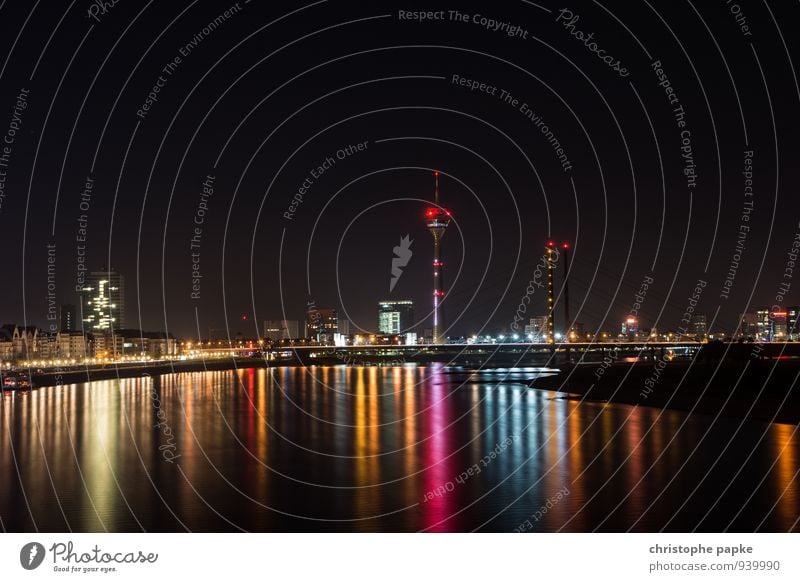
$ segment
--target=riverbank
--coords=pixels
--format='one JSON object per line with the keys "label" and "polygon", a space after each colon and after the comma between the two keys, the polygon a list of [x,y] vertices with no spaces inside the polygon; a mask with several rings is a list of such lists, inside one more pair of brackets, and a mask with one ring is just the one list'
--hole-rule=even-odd
{"label": "riverbank", "polygon": [[264,359],[260,358],[213,359],[185,361],[157,362],[146,364],[129,365],[121,366],[113,365],[63,369],[59,371],[50,371],[43,373],[35,373],[30,376],[35,388],[40,388],[68,384],[82,383],[105,380],[188,372],[220,371],[237,369],[258,368],[269,367]]}
{"label": "riverbank", "polygon": [[[666,361],[565,364],[559,364],[560,373],[531,380],[529,386],[563,393],[566,398],[674,409],[699,413],[795,424],[800,423],[800,359],[709,362],[705,361]],[[117,379],[167,374],[302,365],[298,360],[275,361],[268,363],[260,357],[253,358],[215,359],[193,361],[156,362],[129,366],[114,366],[64,369],[30,376],[35,388]],[[340,360],[314,362],[318,365],[342,365]]]}
{"label": "riverbank", "polygon": [[531,387],[563,392],[570,398],[592,401],[611,402],[680,410],[698,413],[794,424],[800,423],[800,386],[797,381],[800,370],[800,360],[766,360],[707,362],[699,361],[659,361],[654,362],[570,364],[560,366],[561,374],[535,379],[530,382]]}

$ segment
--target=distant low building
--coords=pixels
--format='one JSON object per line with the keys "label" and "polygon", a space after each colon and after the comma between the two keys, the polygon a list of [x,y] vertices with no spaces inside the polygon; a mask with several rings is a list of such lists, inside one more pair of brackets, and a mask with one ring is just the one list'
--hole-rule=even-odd
{"label": "distant low building", "polygon": [[12,344],[13,359],[26,359],[38,357],[39,353],[39,331],[37,327],[33,326],[21,326],[13,324],[6,324],[2,326],[3,337],[9,339]]}
{"label": "distant low building", "polygon": [[82,359],[87,357],[88,353],[87,339],[82,332],[76,331],[61,331],[56,334],[55,343],[56,350],[55,357],[66,359]]}
{"label": "distant low building", "polygon": [[294,339],[299,338],[299,328],[297,320],[265,320],[264,325],[263,338],[275,341]]}
{"label": "distant low building", "polygon": [[545,314],[541,316],[535,316],[529,320],[529,324],[524,326],[524,334],[526,339],[532,342],[546,342],[547,338],[549,319]]}
{"label": "distant low building", "polygon": [[0,327],[0,363],[4,363],[12,361],[15,359],[13,336],[13,329],[9,330],[7,325]]}
{"label": "distant low building", "polygon": [[124,329],[115,333],[116,336],[122,338],[121,349],[118,353],[119,356],[146,356],[156,359],[164,357],[171,357],[177,355],[178,351],[178,343],[173,335],[163,332],[145,332],[133,329]]}

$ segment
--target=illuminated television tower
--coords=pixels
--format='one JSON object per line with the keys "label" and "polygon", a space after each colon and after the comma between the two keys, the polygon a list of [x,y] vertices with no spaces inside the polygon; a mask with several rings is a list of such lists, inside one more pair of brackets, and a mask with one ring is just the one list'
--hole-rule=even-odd
{"label": "illuminated television tower", "polygon": [[445,295],[443,277],[443,263],[441,259],[441,241],[451,218],[451,213],[439,205],[439,186],[438,182],[439,172],[434,170],[435,185],[434,206],[427,209],[425,213],[426,225],[434,240],[433,275],[433,343],[439,344],[444,343],[443,331],[444,327],[441,306]]}

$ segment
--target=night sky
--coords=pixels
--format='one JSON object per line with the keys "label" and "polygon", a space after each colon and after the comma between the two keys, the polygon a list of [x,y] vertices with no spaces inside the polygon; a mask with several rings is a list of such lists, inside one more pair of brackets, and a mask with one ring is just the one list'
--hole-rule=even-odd
{"label": "night sky", "polygon": [[[742,312],[773,305],[781,282],[791,284],[782,305],[800,304],[800,271],[785,272],[800,220],[797,132],[800,95],[796,73],[798,38],[790,26],[800,18],[800,5],[784,2],[570,2],[414,3],[163,1],[110,3],[0,0],[0,134],[0,200],[3,264],[0,321],[46,326],[48,245],[55,245],[57,303],[74,303],[79,244],[84,244],[89,269],[111,266],[126,277],[127,326],[204,338],[213,329],[257,337],[264,319],[303,319],[307,301],[336,309],[358,329],[374,330],[379,299],[413,299],[421,321],[431,302],[432,239],[422,217],[433,196],[433,169],[440,170],[441,203],[454,214],[442,245],[448,294],[445,304],[450,336],[508,330],[549,238],[571,244],[570,313],[589,330],[619,328],[645,278],[653,279],[639,312],[642,327],[676,328],[698,281],[706,282],[697,307],[719,329],[733,330]],[[408,234],[413,254],[396,287],[389,293],[393,248]],[[544,291],[536,287],[526,314],[545,314]],[[78,242],[80,215],[85,215],[86,242]],[[746,190],[746,162],[752,162],[752,192]],[[203,277],[193,298],[193,266]],[[91,196],[81,205],[87,178],[92,182]],[[433,11],[422,23],[411,12]],[[564,150],[560,162],[553,140]]]}

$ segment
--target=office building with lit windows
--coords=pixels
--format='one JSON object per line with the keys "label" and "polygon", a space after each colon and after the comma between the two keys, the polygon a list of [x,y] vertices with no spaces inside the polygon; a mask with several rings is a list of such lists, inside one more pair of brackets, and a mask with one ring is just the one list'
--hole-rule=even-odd
{"label": "office building with lit windows", "polygon": [[800,338],[800,329],[798,329],[798,323],[797,318],[800,311],[800,307],[796,306],[791,306],[786,309],[787,313],[787,324],[788,328],[787,332],[789,341],[798,341]]}
{"label": "office building with lit windows", "polygon": [[338,314],[336,309],[324,308],[317,308],[314,305],[307,310],[306,319],[306,336],[318,342],[326,344],[334,341],[334,335],[339,333],[338,324]]}
{"label": "office building with lit windows", "polygon": [[413,302],[410,300],[398,300],[394,301],[383,301],[378,304],[378,327],[379,333],[384,334],[397,335],[407,333],[414,324],[414,317]]}
{"label": "office building with lit windows", "polygon": [[770,313],[770,341],[781,342],[788,340],[788,315],[787,311],[774,311]]}
{"label": "office building with lit windows", "polygon": [[770,313],[768,309],[758,309],[756,312],[756,341],[770,341],[771,333]]}
{"label": "office building with lit windows", "polygon": [[124,277],[112,270],[92,271],[86,278],[85,283],[81,290],[82,320],[85,332],[107,332],[122,328],[125,324],[125,292]]}

